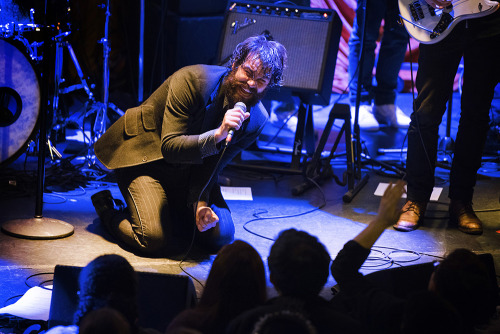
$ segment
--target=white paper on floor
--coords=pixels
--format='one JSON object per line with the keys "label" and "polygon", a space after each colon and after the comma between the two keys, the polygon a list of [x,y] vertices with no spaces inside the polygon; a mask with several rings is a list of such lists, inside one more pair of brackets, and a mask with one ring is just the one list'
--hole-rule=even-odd
{"label": "white paper on floor", "polygon": [[233,187],[221,186],[221,191],[222,195],[225,200],[246,200],[251,201],[253,200],[251,188],[249,187]]}
{"label": "white paper on floor", "polygon": [[0,308],[0,314],[10,314],[18,317],[27,319],[48,321],[49,316],[52,291],[52,285],[44,286],[44,288],[37,286],[31,288],[15,303],[2,308]]}

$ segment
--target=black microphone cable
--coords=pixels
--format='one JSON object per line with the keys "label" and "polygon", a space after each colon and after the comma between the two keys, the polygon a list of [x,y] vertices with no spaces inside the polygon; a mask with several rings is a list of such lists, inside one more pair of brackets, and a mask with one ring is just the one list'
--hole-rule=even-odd
{"label": "black microphone cable", "polygon": [[206,189],[210,183],[215,174],[218,169],[230,141],[225,143],[223,150],[220,155],[216,165],[206,183],[203,187],[198,196],[196,204],[193,209],[194,215],[194,223],[192,237],[188,250],[179,263],[179,267],[183,272],[194,280],[198,283],[204,288],[204,286],[199,280],[189,273],[182,267],[182,263],[186,260],[193,247],[196,234],[197,225],[196,224],[196,219],[197,207],[203,193]]}

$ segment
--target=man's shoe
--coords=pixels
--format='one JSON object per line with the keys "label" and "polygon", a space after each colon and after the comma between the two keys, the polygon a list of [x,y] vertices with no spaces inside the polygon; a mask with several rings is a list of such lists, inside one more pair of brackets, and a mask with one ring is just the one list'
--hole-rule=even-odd
{"label": "man's shoe", "polygon": [[483,230],[481,221],[476,215],[472,207],[472,202],[466,202],[459,200],[451,200],[449,207],[450,224],[458,227],[459,230],[464,233],[477,235],[482,234]]}
{"label": "man's shoe", "polygon": [[418,228],[422,224],[426,210],[427,202],[420,202],[408,200],[404,206],[403,206],[401,215],[397,223],[392,227],[399,231],[407,232],[412,231]]}
{"label": "man's shoe", "polygon": [[[360,105],[359,108],[358,120],[358,124],[361,130],[370,131],[379,131],[379,124],[375,118],[372,109],[372,105]],[[351,105],[351,124],[354,125],[355,115],[355,107]]]}
{"label": "man's shoe", "polygon": [[91,200],[96,212],[98,216],[102,219],[104,213],[109,212],[113,210],[116,210],[115,206],[115,202],[110,191],[111,190],[104,190],[99,192],[98,192],[91,196]]}
{"label": "man's shoe", "polygon": [[401,128],[408,129],[411,119],[398,107],[394,104],[387,104],[383,105],[373,105],[373,113],[377,121],[381,124],[388,124],[396,128]]}

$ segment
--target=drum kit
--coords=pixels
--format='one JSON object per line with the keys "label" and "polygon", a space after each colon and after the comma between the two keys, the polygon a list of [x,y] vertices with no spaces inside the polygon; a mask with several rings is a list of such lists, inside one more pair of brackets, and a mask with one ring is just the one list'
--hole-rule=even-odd
{"label": "drum kit", "polygon": [[[104,92],[104,102],[96,101],[90,85],[87,82],[71,44],[67,39],[71,32],[69,23],[46,26],[35,22],[35,9],[30,9],[29,18],[20,23],[11,19],[8,14],[3,13],[0,6],[0,167],[11,163],[27,150],[28,145],[38,133],[41,105],[41,80],[43,69],[41,65],[43,61],[43,44],[48,42],[42,38],[45,32],[49,32],[51,47],[55,48],[55,62],[49,75],[53,75],[54,88],[51,92],[48,103],[52,114],[52,129],[60,127],[61,115],[59,111],[59,95],[78,89],[83,89],[87,95],[88,109],[86,116],[90,113],[96,114],[89,145],[93,147],[93,142],[103,133],[107,109],[111,108],[120,115],[124,115],[121,110],[108,101],[109,71],[107,66],[109,51],[109,42],[107,38],[107,26],[109,18],[109,2],[101,7],[106,10],[106,36],[99,41],[103,46],[105,61],[103,86]],[[63,67],[63,49],[67,50],[81,83],[71,87],[61,88]],[[68,13],[71,9],[66,1]]]}
{"label": "drum kit", "polygon": [[[38,51],[41,46],[40,42],[29,42],[26,35],[33,32],[40,31],[41,27],[33,22],[25,23],[10,22],[0,25],[0,144],[0,164],[10,162],[22,153],[28,142],[34,136],[39,116],[41,99],[39,77],[39,72],[36,66],[43,60]],[[34,11],[30,11],[32,19]]]}

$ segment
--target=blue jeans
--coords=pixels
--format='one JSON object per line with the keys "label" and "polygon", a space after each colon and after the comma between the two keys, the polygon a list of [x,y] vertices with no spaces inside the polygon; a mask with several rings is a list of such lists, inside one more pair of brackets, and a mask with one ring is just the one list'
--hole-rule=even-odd
{"label": "blue jeans", "polygon": [[[404,27],[398,24],[399,12],[397,0],[357,0],[358,5],[349,42],[349,62],[348,71],[350,83],[349,88],[350,92],[349,96],[351,105],[355,104],[357,88],[361,90],[361,104],[371,104],[372,100],[376,105],[395,104],[399,70],[404,59],[408,39],[408,35]],[[384,19],[384,33],[382,39],[376,67],[376,87],[372,83],[372,73],[375,62],[375,56],[376,42],[379,37],[379,31],[382,19]],[[363,65],[359,64],[360,56],[362,32],[362,12],[361,4],[366,1],[366,29],[364,41],[364,56]],[[358,70],[362,70],[361,81],[358,85]]]}
{"label": "blue jeans", "polygon": [[450,176],[449,198],[468,202],[472,201],[477,172],[480,166],[490,120],[489,113],[495,87],[500,80],[500,47],[500,11],[489,16],[459,23],[447,37],[436,44],[420,45],[419,64],[416,81],[416,86],[419,93],[415,102],[416,112],[412,113],[408,136],[407,170],[408,200],[425,202],[429,200],[434,184],[434,174],[440,125],[453,86],[455,75],[463,55],[464,62],[463,90],[461,100],[461,114],[455,142],[455,147]]}
{"label": "blue jeans", "polygon": [[128,246],[145,253],[153,253],[164,249],[173,238],[181,238],[189,241],[194,230],[196,234],[196,242],[211,252],[215,252],[224,245],[233,241],[235,231],[230,211],[220,192],[220,188],[216,183],[211,190],[209,203],[212,209],[219,217],[219,221],[216,227],[202,233],[197,230],[194,218],[194,209],[187,204],[188,186],[191,173],[189,165],[180,166],[168,164],[162,160],[133,167],[122,168],[115,171],[119,187],[127,205],[126,212],[112,216],[107,225],[114,229],[112,234]]}

